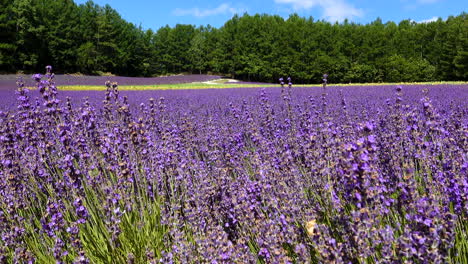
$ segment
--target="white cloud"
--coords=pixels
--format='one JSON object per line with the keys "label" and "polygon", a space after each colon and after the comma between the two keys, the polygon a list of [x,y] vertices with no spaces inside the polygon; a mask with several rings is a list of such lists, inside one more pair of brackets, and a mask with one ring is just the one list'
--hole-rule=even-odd
{"label": "white cloud", "polygon": [[298,10],[301,9],[309,9],[317,5],[321,1],[311,0],[275,0],[276,3],[287,4],[292,4],[294,9]]}
{"label": "white cloud", "polygon": [[432,18],[416,22],[419,23],[428,23],[437,21],[437,20],[440,18],[435,16],[433,17]]}
{"label": "white cloud", "polygon": [[276,3],[283,4],[291,4],[294,10],[309,9],[316,7],[319,7],[323,9],[323,17],[328,20],[332,22],[338,21],[340,22],[347,18],[349,19],[355,17],[362,17],[364,13],[362,9],[356,8],[343,0],[275,0]]}
{"label": "white cloud", "polygon": [[242,11],[239,9],[237,9],[233,7],[226,3],[224,3],[215,8],[209,9],[201,9],[197,7],[195,8],[186,9],[182,9],[178,8],[173,11],[173,14],[179,16],[186,16],[188,15],[198,17],[204,17],[222,14],[234,14],[239,13]]}

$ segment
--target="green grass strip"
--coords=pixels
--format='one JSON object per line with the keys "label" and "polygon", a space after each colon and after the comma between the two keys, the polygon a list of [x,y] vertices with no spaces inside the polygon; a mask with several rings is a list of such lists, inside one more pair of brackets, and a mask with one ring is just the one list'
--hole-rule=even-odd
{"label": "green grass strip", "polygon": [[[281,86],[278,84],[268,84],[224,83],[218,83],[185,83],[173,84],[151,85],[119,85],[119,90],[130,91],[160,90],[180,90],[213,89],[240,88],[277,88]],[[365,86],[377,86],[400,85],[467,85],[468,82],[418,82],[408,83],[403,82],[399,83],[353,83],[329,84],[328,87],[342,87]],[[102,91],[106,90],[105,84],[101,85],[59,85],[57,89],[65,91]],[[313,88],[322,87],[322,84],[294,84],[293,87],[308,87]],[[30,89],[37,89],[34,87],[26,87]]]}
{"label": "green grass strip", "polygon": [[[119,90],[135,91],[154,90],[181,90],[188,89],[192,90],[201,89],[214,89],[237,88],[247,88],[262,87],[266,87],[265,85],[251,84],[195,84],[189,83],[191,84],[177,84],[155,85],[119,85]],[[69,85],[65,86],[58,86],[59,90],[78,91],[91,91],[89,90],[103,91],[107,89],[104,85],[100,86],[94,85]],[[272,85],[266,85],[270,87],[275,87]]]}

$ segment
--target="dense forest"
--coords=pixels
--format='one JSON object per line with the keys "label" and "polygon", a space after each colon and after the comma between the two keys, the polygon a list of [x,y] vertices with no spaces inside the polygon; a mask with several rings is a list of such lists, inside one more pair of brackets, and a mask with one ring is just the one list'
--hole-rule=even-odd
{"label": "dense forest", "polygon": [[276,15],[236,15],[219,28],[209,26],[177,25],[173,27],[166,26],[155,31],[147,30],[126,21],[110,6],[100,6],[90,1],[79,6],[71,0],[0,0],[0,72],[30,72],[42,71],[44,65],[51,64],[58,73],[71,73],[98,74],[104,72],[128,76],[148,76],[189,72],[198,73],[211,72],[225,74],[241,79],[274,82],[279,76],[291,75],[296,83],[319,83],[323,73],[328,73],[330,82],[375,82],[461,80],[468,80],[468,18],[466,13],[429,23],[419,23],[409,20],[383,23],[381,18],[364,25],[350,22],[334,23],[302,17],[294,14],[285,19]]}

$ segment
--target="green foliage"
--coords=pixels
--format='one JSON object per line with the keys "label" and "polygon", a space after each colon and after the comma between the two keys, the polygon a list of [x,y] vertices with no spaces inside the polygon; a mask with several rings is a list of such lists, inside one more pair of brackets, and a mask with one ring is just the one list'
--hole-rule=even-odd
{"label": "green foliage", "polygon": [[458,35],[459,42],[456,54],[454,58],[455,72],[455,74],[459,80],[468,80],[468,30],[466,30],[468,28],[468,19],[466,19],[466,15],[465,13],[465,18],[462,23],[460,28],[465,29],[465,30],[460,30],[459,37]]}
{"label": "green foliage", "polygon": [[353,63],[350,67],[348,71],[346,73],[344,77],[345,82],[354,83],[358,82],[361,80],[370,80],[374,82],[376,81],[378,73],[376,69],[372,65]]}
{"label": "green foliage", "polygon": [[385,66],[386,80],[393,82],[397,82],[401,81],[406,82],[417,82],[421,81],[426,80],[430,81],[434,79],[435,67],[423,59],[413,58],[409,60],[404,58],[400,55],[392,55],[389,59]]}
{"label": "green foliage", "polygon": [[81,71],[82,72],[90,73],[94,73],[99,69],[97,61],[97,52],[96,48],[94,44],[90,42],[87,42],[79,46],[77,54],[77,58],[76,65]]}
{"label": "green foliage", "polygon": [[16,37],[15,27],[16,25],[14,17],[12,1],[8,0],[0,0],[0,71],[12,71],[16,70],[13,67],[15,59],[13,55],[17,47],[14,42]]}
{"label": "green foliage", "polygon": [[206,65],[206,57],[207,52],[206,47],[206,38],[205,33],[201,32],[197,34],[196,34],[194,38],[191,40],[191,46],[189,50],[189,57],[191,64],[195,70],[199,70],[200,73],[205,69]]}
{"label": "green foliage", "polygon": [[[80,240],[82,241],[82,248],[91,263],[126,263],[127,259],[130,254],[134,256],[134,263],[147,263],[148,253],[159,259],[166,246],[164,240],[167,235],[168,229],[161,222],[161,197],[149,198],[144,191],[139,193],[140,201],[132,203],[131,211],[125,211],[118,225],[120,233],[114,240],[109,227],[116,224],[104,221],[106,213],[103,199],[105,195],[88,181],[84,181],[84,194],[72,194],[72,196],[83,196],[84,206],[88,209],[89,217],[85,223],[78,224]],[[40,220],[47,216],[47,201],[65,200],[62,197],[56,197],[52,185],[47,187],[48,195],[41,191],[37,184],[33,183],[30,190],[34,194],[29,202],[35,205],[19,211],[20,216],[29,219],[35,219],[22,226],[25,230],[25,243],[27,248],[31,250],[39,263],[54,263],[56,259],[53,251],[56,241],[43,232],[37,232],[43,228]],[[67,223],[77,221],[72,199],[65,201],[63,215]],[[70,263],[79,255],[71,245],[66,244],[68,254],[65,259]],[[57,237],[66,242],[71,240],[71,234],[62,230],[56,232]],[[113,184],[114,177],[109,173],[109,184]],[[61,173],[56,173],[57,180],[63,180]],[[100,172],[96,171],[92,173],[98,174]]]}

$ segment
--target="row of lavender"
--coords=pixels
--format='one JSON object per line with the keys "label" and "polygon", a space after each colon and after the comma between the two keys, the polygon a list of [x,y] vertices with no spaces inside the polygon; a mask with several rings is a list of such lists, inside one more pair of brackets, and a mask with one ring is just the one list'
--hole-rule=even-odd
{"label": "row of lavender", "polygon": [[[101,92],[103,101],[84,99],[81,103],[71,98],[61,101],[50,71],[45,77],[37,76],[38,90],[29,93],[19,84],[17,109],[0,112],[0,234],[0,262],[75,263],[344,263],[468,263],[468,203],[468,133],[467,86],[357,87],[341,91],[332,87],[321,90],[295,88],[263,90],[255,89],[193,91],[127,92],[124,97],[115,84],[107,83],[107,93]],[[146,99],[158,95],[158,100]]]}
{"label": "row of lavender", "polygon": [[[56,75],[55,80],[62,85],[103,85],[104,82],[108,80],[119,83],[121,85],[151,85],[174,84],[184,83],[201,82],[219,79],[221,76],[209,75],[180,75],[157,77],[150,78],[136,77],[108,76],[93,76],[71,75]],[[35,82],[33,80],[29,80],[26,75],[15,75],[11,74],[9,75],[0,75],[0,91],[3,90],[11,91],[12,86],[18,77],[25,78],[25,86],[35,86]]]}

